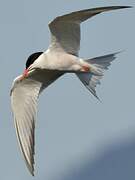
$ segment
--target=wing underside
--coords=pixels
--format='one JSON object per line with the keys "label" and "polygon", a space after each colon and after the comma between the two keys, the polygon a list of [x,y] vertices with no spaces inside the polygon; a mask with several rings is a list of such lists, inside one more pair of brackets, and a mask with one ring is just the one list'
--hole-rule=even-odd
{"label": "wing underside", "polygon": [[78,52],[80,48],[80,24],[86,20],[100,13],[112,10],[122,9],[124,8],[128,8],[131,6],[111,6],[109,7],[104,7],[89,9],[83,10],[60,16],[54,19],[49,25],[50,30],[51,34],[51,43],[49,49],[57,49],[63,50],[71,54],[78,55]]}
{"label": "wing underside", "polygon": [[16,80],[11,91],[11,104],[14,117],[14,122],[17,136],[21,151],[25,160],[27,166],[31,174],[34,175],[34,146],[35,142],[34,137],[35,124],[37,109],[37,103],[38,97],[40,92],[58,78],[61,74],[57,72],[53,72],[47,71],[42,74],[43,73],[38,73],[32,76],[34,78],[27,78],[21,81],[20,80]]}

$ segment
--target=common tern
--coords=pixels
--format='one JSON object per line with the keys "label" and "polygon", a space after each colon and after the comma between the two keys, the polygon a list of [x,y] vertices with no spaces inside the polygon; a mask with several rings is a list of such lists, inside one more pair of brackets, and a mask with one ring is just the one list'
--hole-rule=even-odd
{"label": "common tern", "polygon": [[116,53],[106,55],[94,58],[86,59],[80,58],[78,54],[80,47],[80,24],[89,18],[106,11],[128,8],[131,6],[111,6],[109,7],[102,7],[90,9],[83,10],[74,12],[61,16],[56,17],[53,21],[49,23],[49,27],[51,34],[51,42],[48,49],[44,52],[37,52],[29,56],[29,57],[26,63],[26,68],[23,74],[17,77],[13,82],[11,93],[11,105],[14,117],[14,122],[17,136],[21,151],[25,160],[27,166],[31,174],[34,176],[34,149],[35,141],[34,139],[35,119],[37,111],[37,101],[40,93],[52,83],[61,76],[66,73],[75,73],[77,76],[86,87],[95,97],[99,99],[96,93],[96,85],[100,83],[100,80],[103,76],[104,70],[108,69],[108,68],[111,63],[116,57]]}

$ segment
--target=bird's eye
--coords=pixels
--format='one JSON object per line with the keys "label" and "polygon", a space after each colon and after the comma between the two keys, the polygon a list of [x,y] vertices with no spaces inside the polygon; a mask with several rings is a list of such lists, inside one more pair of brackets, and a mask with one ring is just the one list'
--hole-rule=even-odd
{"label": "bird's eye", "polygon": [[32,63],[33,65],[33,62],[44,52],[37,52],[32,54],[28,57],[28,58],[26,62],[26,70]]}

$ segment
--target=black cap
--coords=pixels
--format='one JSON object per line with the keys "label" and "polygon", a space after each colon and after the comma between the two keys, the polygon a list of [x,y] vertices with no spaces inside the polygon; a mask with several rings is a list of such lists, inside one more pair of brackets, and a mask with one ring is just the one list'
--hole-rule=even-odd
{"label": "black cap", "polygon": [[26,62],[26,70],[32,63],[33,65],[33,62],[44,52],[37,52],[32,54],[28,57],[28,58]]}

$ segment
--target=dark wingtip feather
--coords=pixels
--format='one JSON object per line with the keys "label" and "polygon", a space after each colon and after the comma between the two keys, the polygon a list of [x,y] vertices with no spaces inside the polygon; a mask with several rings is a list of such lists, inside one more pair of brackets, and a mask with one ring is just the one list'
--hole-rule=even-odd
{"label": "dark wingtip feather", "polygon": [[30,174],[34,177],[35,176],[34,173],[34,171]]}
{"label": "dark wingtip feather", "polygon": [[34,165],[32,165],[32,167],[29,165],[27,165],[28,168],[31,175],[34,176]]}
{"label": "dark wingtip feather", "polygon": [[133,6],[110,6],[110,8],[115,9],[122,9],[129,8],[133,8]]}
{"label": "dark wingtip feather", "polygon": [[125,8],[133,8],[133,6],[117,6],[122,9]]}
{"label": "dark wingtip feather", "polygon": [[[90,10],[99,10],[99,12],[96,13],[101,13],[106,11],[115,10],[129,8],[133,8],[133,6],[106,6],[104,7],[99,7],[91,9],[87,9]],[[100,10],[101,10],[102,11],[100,11]]]}

